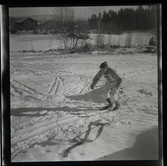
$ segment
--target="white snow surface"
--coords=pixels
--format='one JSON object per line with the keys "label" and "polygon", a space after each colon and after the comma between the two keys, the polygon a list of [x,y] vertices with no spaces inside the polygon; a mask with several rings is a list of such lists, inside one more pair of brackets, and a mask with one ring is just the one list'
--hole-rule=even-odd
{"label": "white snow surface", "polygon": [[[81,54],[68,54],[64,55],[46,54],[35,54],[11,53],[10,58],[11,110],[11,158],[12,162],[52,161],[67,161],[108,160],[158,160],[158,98],[157,75],[157,56],[152,56],[152,54],[141,54],[111,55]],[[117,111],[99,111],[99,108],[107,104],[104,97],[104,89],[105,79],[101,78],[94,90],[90,90],[90,85],[93,78],[98,71],[100,63],[107,61],[109,65],[117,70],[118,74],[122,77],[123,81],[122,85],[123,93],[119,93],[121,106]]]}

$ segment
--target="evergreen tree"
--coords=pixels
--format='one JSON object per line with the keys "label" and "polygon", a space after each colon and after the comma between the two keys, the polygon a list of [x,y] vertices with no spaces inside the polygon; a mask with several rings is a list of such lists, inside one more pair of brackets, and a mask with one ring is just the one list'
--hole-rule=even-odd
{"label": "evergreen tree", "polygon": [[[157,10],[156,6],[149,6],[146,8],[139,6],[136,10],[127,8],[126,9],[122,9],[122,8],[117,12],[110,10],[108,12],[104,11],[101,15],[100,13],[101,20],[100,18],[101,29],[101,32],[106,33],[117,33],[121,32],[126,31],[143,30],[141,31],[148,30],[156,30],[156,16]],[[93,14],[89,20],[90,25],[91,29],[98,29],[98,26],[99,14]]]}

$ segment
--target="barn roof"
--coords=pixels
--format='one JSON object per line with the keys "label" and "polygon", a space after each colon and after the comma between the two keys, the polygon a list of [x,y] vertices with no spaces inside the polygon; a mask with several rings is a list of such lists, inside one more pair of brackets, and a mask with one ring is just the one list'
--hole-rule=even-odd
{"label": "barn roof", "polygon": [[22,18],[16,21],[16,23],[21,23],[27,20],[28,19],[30,19],[36,22],[37,22],[37,21],[29,17],[25,17],[27,18]]}

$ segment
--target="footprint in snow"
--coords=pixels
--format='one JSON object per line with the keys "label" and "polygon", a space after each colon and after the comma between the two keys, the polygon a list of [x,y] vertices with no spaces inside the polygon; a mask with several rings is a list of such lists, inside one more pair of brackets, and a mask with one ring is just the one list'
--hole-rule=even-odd
{"label": "footprint in snow", "polygon": [[44,152],[48,153],[51,152],[51,151],[52,150],[48,149]]}

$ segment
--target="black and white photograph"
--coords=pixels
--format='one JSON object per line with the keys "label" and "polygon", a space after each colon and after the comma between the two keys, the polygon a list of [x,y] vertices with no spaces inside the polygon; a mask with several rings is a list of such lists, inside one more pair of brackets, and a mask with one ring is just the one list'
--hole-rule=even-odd
{"label": "black and white photograph", "polygon": [[11,142],[10,151],[12,163],[37,162],[91,161],[136,161],[159,160],[159,141],[161,110],[159,106],[160,95],[159,90],[161,79],[158,74],[161,69],[161,51],[160,46],[161,40],[159,32],[160,28],[160,24],[159,11],[160,5],[154,4],[141,5],[140,5],[75,6],[29,6],[9,7],[9,34],[10,98],[10,138]]}

